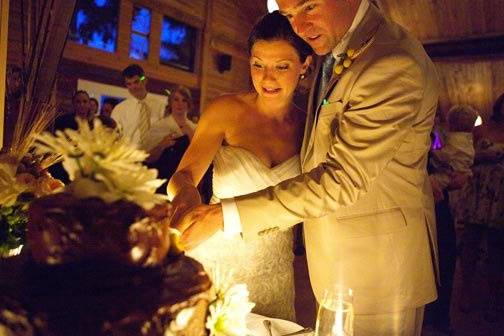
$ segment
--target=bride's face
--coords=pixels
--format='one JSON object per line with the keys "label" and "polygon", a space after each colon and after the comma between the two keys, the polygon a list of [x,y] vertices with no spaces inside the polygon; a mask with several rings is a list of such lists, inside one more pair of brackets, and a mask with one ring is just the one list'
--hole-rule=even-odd
{"label": "bride's face", "polygon": [[306,72],[310,60],[308,57],[305,63],[302,63],[296,50],[291,44],[284,40],[276,40],[272,41],[258,40],[253,46],[251,50],[250,67],[251,76],[254,87],[257,93],[264,98],[275,99],[291,99],[294,91],[298,83],[300,76]]}

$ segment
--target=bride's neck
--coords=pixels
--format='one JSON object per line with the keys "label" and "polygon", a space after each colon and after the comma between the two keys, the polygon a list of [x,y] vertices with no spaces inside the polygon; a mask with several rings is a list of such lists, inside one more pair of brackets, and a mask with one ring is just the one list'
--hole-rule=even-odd
{"label": "bride's neck", "polygon": [[265,99],[257,95],[256,98],[256,104],[258,111],[266,116],[277,119],[283,119],[288,116],[292,108],[292,104],[291,100],[282,101],[270,99]]}

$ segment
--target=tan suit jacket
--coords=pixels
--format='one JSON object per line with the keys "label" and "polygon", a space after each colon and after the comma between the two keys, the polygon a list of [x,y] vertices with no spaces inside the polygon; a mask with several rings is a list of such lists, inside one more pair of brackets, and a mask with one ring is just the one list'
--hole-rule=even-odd
{"label": "tan suit jacket", "polygon": [[434,205],[426,168],[430,139],[438,97],[438,81],[434,66],[419,43],[400,27],[384,18],[374,6],[370,6],[366,15],[353,34],[348,46],[361,52],[351,66],[340,76],[333,75],[326,91],[326,102],[320,106],[315,106],[313,86],[309,106],[305,135],[301,154],[303,174],[273,187],[248,195],[236,198],[245,239],[262,235],[304,221],[305,239],[311,283],[318,302],[322,299],[324,290],[335,284],[347,286],[353,289],[356,314],[372,314],[390,312],[423,305],[436,299],[435,273],[436,247]]}

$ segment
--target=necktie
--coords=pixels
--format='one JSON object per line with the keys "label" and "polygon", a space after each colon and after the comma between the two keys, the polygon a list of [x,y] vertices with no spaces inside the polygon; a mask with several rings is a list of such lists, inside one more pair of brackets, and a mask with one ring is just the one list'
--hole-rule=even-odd
{"label": "necktie", "polygon": [[323,99],[324,99],[324,95],[326,87],[331,77],[333,71],[333,67],[335,60],[331,53],[327,55],[326,55],[323,62],[321,72],[318,88],[318,94],[317,105],[318,107]]}
{"label": "necktie", "polygon": [[140,133],[140,145],[144,143],[147,132],[150,128],[150,110],[144,100],[141,101],[139,101],[140,108],[139,115],[138,129]]}

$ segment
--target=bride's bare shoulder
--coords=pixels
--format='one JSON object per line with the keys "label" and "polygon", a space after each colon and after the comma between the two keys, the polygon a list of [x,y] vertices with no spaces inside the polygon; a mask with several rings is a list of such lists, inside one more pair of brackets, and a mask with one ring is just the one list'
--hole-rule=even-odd
{"label": "bride's bare shoulder", "polygon": [[248,105],[250,100],[249,94],[225,94],[211,100],[208,105],[204,110],[204,114],[218,114],[222,117],[227,118],[231,116],[235,116],[245,109]]}

